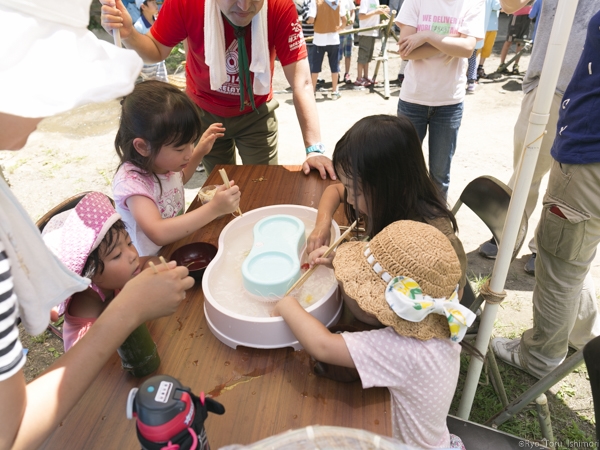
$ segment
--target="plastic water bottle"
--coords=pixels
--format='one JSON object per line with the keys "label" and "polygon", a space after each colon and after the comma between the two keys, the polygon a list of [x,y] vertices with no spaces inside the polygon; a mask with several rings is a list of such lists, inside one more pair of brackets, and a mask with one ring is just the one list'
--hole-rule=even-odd
{"label": "plastic water bottle", "polygon": [[197,397],[191,393],[190,389],[182,386],[175,378],[165,375],[158,375],[146,380],[139,388],[134,388],[130,391],[127,403],[127,418],[131,419],[135,417],[137,420],[136,427],[138,439],[144,450],[153,450],[178,446],[179,450],[206,450],[210,449],[204,426],[209,411],[221,415],[226,411],[221,404],[210,398],[205,398],[204,393]]}

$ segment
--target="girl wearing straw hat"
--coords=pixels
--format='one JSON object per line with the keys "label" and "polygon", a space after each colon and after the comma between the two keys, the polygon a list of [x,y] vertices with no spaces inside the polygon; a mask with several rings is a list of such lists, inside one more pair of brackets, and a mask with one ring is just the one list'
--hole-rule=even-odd
{"label": "girl wearing straw hat", "polygon": [[338,248],[333,265],[346,305],[359,318],[366,318],[383,328],[361,332],[334,334],[301,307],[295,298],[288,296],[277,303],[273,314],[282,316],[306,351],[318,361],[357,369],[364,388],[387,386],[391,394],[393,436],[405,443],[420,448],[463,448],[459,438],[450,435],[446,425],[446,419],[458,380],[461,348],[459,344],[476,315],[458,303],[457,288],[461,273],[460,263],[450,242],[439,230],[427,224],[411,221],[398,221],[386,227],[369,242],[347,242]]}
{"label": "girl wearing straw hat", "polygon": [[[87,288],[90,281],[74,274],[58,261],[46,247],[38,230],[4,181],[0,178],[0,398],[1,448],[28,449],[40,447],[82,396],[101,368],[132,331],[145,321],[171,314],[194,283],[186,268],[169,263],[168,269],[161,267],[158,273],[146,270],[129,282],[75,347],[56,361],[49,369],[27,385],[23,373],[25,359],[16,322],[19,316],[27,333],[38,335],[47,328],[51,309],[71,295]],[[91,0],[0,0],[0,37],[3,44],[0,49],[0,150],[21,149],[42,118],[63,112],[84,104],[109,100],[129,93],[143,63],[133,51],[121,49],[99,40],[87,29]]]}

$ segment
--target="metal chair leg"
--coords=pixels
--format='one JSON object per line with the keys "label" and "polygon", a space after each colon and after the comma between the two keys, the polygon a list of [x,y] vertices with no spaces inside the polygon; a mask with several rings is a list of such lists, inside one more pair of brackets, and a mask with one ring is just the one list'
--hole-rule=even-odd
{"label": "metal chair leg", "polygon": [[495,391],[499,398],[504,408],[509,404],[506,393],[500,373],[498,367],[496,359],[490,342],[486,356],[490,373],[490,378]]}
{"label": "metal chair leg", "polygon": [[538,419],[543,438],[548,442],[554,442],[554,437],[552,427],[550,413],[547,398],[545,394],[541,394],[536,400],[536,407],[538,415]]}
{"label": "metal chair leg", "polygon": [[486,423],[487,426],[498,426],[504,423],[553,386],[572,372],[584,362],[583,357],[583,350],[579,350],[569,358],[540,380],[507,406],[501,411],[489,419]]}

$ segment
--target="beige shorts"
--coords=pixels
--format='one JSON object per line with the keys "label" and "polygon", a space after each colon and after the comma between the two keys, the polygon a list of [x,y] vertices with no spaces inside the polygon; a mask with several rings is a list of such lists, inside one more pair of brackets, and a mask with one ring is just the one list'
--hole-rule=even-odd
{"label": "beige shorts", "polygon": [[372,36],[359,36],[359,48],[357,64],[368,64],[372,60],[373,56],[375,41],[376,38]]}

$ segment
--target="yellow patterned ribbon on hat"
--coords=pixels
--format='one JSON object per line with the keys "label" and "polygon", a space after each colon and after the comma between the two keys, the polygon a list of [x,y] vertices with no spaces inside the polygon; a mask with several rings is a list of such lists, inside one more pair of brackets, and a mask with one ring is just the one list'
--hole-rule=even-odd
{"label": "yellow patterned ribbon on hat", "polygon": [[463,339],[468,327],[472,324],[476,317],[474,313],[459,303],[457,292],[458,286],[449,298],[435,299],[424,294],[416,281],[408,277],[398,276],[390,280],[387,286],[385,294],[386,301],[394,312],[403,319],[413,322],[419,322],[432,313],[445,315],[448,321],[452,341],[459,342]]}

